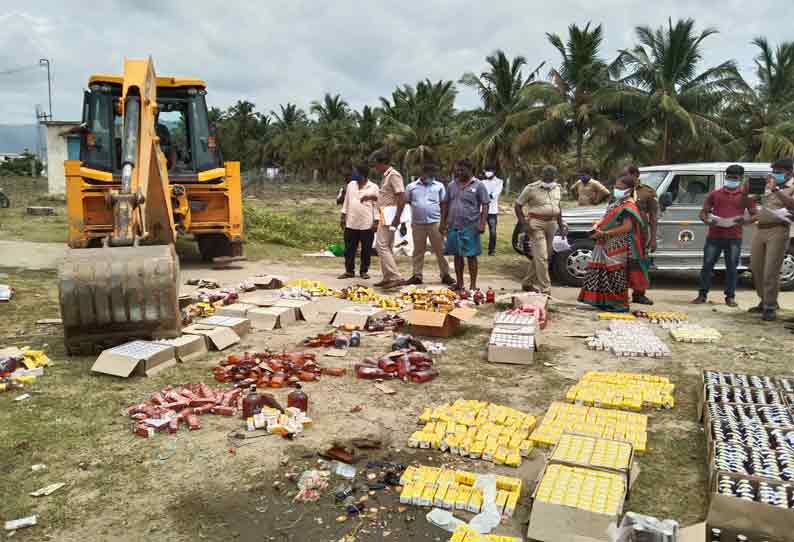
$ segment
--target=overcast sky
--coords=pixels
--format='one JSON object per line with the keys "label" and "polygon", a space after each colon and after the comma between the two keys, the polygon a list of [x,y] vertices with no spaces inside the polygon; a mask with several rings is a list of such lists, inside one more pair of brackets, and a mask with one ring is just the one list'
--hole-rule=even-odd
{"label": "overcast sky", "polygon": [[[568,24],[603,23],[606,34],[602,55],[611,61],[617,49],[633,45],[635,25],[665,25],[668,18],[695,17],[699,28],[716,26],[721,33],[706,40],[704,67],[735,58],[745,78],[752,75],[754,48],[749,43],[754,36],[765,35],[773,45],[784,39],[794,39],[794,2],[790,0],[653,0],[582,0],[469,2],[448,0],[355,1],[351,0],[317,1],[286,0],[238,1],[175,0],[35,1],[0,0],[0,124],[33,122],[35,104],[47,105],[46,71],[34,67],[42,57],[52,59],[54,117],[60,121],[80,118],[81,93],[91,73],[121,71],[123,57],[153,56],[158,74],[196,76],[207,80],[210,105],[225,107],[242,98],[252,101],[264,113],[290,100],[304,107],[327,92],[339,93],[355,107],[376,103],[379,96],[388,96],[395,86],[427,78],[457,80],[465,71],[482,71],[486,54],[501,48],[509,55],[524,55],[532,69],[544,60],[555,66],[559,55],[546,41],[545,32],[566,34]],[[462,88],[456,105],[461,108],[476,104],[476,96]]]}

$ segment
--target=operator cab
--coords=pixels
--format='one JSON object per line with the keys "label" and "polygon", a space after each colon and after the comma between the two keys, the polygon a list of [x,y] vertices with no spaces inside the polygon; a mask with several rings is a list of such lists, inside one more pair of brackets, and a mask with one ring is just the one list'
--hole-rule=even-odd
{"label": "operator cab", "polygon": [[[188,80],[181,84],[179,80],[168,77],[158,77],[156,132],[160,140],[160,147],[166,158],[169,175],[172,181],[185,182],[197,181],[197,173],[221,167],[223,162],[209,123],[203,83],[197,80]],[[81,160],[85,166],[98,170],[112,172],[115,177],[121,174],[122,142],[122,120],[120,103],[122,92],[121,78],[114,76],[93,76],[84,97],[83,120],[85,131],[81,147]]]}

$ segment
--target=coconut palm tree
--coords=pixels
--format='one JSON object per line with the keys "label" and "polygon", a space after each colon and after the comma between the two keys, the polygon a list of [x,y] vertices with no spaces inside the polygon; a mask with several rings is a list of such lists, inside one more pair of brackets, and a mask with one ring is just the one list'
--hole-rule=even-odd
{"label": "coconut palm tree", "polygon": [[309,133],[308,124],[308,119],[305,112],[296,105],[291,103],[279,106],[280,112],[270,111],[274,121],[272,125],[273,136],[270,142],[270,147],[274,160],[282,165],[287,169],[298,169],[305,164],[307,141]]}
{"label": "coconut palm tree", "polygon": [[550,70],[549,81],[538,81],[527,85],[523,92],[524,103],[519,107],[519,111],[511,117],[510,122],[521,129],[516,141],[517,147],[522,150],[535,150],[548,147],[563,152],[573,141],[577,167],[582,168],[585,143],[601,132],[605,133],[615,128],[608,116],[604,115],[594,103],[594,95],[609,82],[608,65],[600,56],[603,34],[602,25],[592,27],[590,22],[582,28],[575,24],[569,25],[567,42],[556,34],[547,34],[547,39],[561,55],[561,65]]}
{"label": "coconut palm tree", "polygon": [[350,120],[351,114],[349,104],[338,94],[332,96],[330,93],[326,93],[322,102],[317,101],[313,101],[310,107],[310,111],[317,116],[319,123],[328,124],[335,122],[341,122]]}
{"label": "coconut palm tree", "polygon": [[454,115],[454,103],[456,92],[453,81],[438,81],[434,83],[428,79],[417,83],[416,87],[405,85],[392,92],[391,100],[381,97],[381,114],[386,134],[386,143],[402,157],[404,174],[408,174],[408,168],[413,163],[420,163],[429,158],[437,158],[443,147],[451,142],[451,125]]}
{"label": "coconut palm tree", "polygon": [[706,28],[698,34],[694,29],[694,19],[679,20],[674,26],[670,18],[667,25],[654,29],[642,25],[635,29],[639,44],[631,49],[621,50],[610,68],[612,75],[617,78],[617,90],[604,103],[638,113],[642,121],[635,126],[644,132],[651,131],[658,133],[662,145],[657,157],[664,163],[672,162],[674,155],[674,141],[683,142],[690,148],[693,141],[710,147],[729,135],[720,123],[719,116],[725,98],[742,84],[734,61],[730,60],[698,72],[702,58],[702,47],[704,40],[718,32],[715,28]]}
{"label": "coconut palm tree", "polygon": [[472,72],[464,73],[459,82],[474,89],[478,94],[482,102],[481,107],[462,119],[464,130],[469,129],[470,136],[462,135],[471,150],[472,157],[482,165],[493,163],[509,177],[514,168],[517,158],[512,144],[518,130],[507,121],[528,104],[523,96],[523,92],[535,78],[543,63],[525,77],[522,71],[527,62],[525,57],[519,55],[510,60],[502,50],[498,50],[485,58],[489,68],[478,76]]}

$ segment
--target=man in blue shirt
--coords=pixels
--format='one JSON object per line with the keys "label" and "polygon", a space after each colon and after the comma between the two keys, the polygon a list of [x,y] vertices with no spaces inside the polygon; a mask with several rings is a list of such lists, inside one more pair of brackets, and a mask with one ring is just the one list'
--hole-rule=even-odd
{"label": "man in blue shirt", "polygon": [[438,179],[439,168],[437,164],[427,161],[423,166],[422,176],[417,180],[409,184],[406,189],[407,202],[411,207],[411,224],[414,247],[413,256],[413,276],[407,280],[405,284],[422,284],[424,260],[427,240],[429,238],[432,251],[436,258],[440,273],[442,284],[451,285],[455,282],[450,273],[450,266],[443,254],[443,237],[440,231],[439,225],[443,211],[446,206],[446,190],[444,186]]}

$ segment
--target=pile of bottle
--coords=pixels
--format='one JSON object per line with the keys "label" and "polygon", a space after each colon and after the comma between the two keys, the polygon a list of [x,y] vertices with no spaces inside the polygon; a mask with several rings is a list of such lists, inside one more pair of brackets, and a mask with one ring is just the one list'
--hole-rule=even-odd
{"label": "pile of bottle", "polygon": [[[478,475],[473,472],[423,466],[416,467],[410,466],[403,472],[400,482],[403,488],[400,497],[400,503],[428,507],[435,507],[450,510],[463,510],[476,514],[480,512],[484,504],[483,500],[485,496],[482,489],[477,486]],[[513,517],[520,495],[523,481],[518,478],[498,475],[496,479],[496,490],[495,503],[500,516]]]}
{"label": "pile of bottle", "polygon": [[334,331],[326,333],[320,333],[314,336],[305,338],[302,346],[311,347],[333,347],[338,348],[359,347],[361,344],[361,332],[354,330],[349,333],[343,333]]}
{"label": "pile of bottle", "polygon": [[709,403],[707,408],[710,419],[715,420],[735,421],[740,423],[755,422],[773,428],[790,428],[794,427],[794,419],[791,412],[784,406],[780,405],[758,405],[750,404],[736,405],[721,403]]}
{"label": "pile of bottle", "polygon": [[794,481],[794,453],[784,449],[776,451],[768,448],[747,448],[741,444],[716,442],[714,450],[714,463],[719,470],[738,474],[751,475],[783,481]]}
{"label": "pile of bottle", "polygon": [[784,405],[781,396],[770,388],[744,388],[706,384],[705,389],[705,398],[707,402],[722,403],[745,404],[770,405]]}
{"label": "pile of bottle", "polygon": [[446,403],[434,408],[426,407],[418,420],[424,424],[423,428],[413,433],[409,439],[409,447],[438,449],[453,454],[516,467],[520,466],[522,459],[530,454],[535,445],[527,438],[538,420],[533,416],[505,406],[481,401],[457,399],[454,403]]}
{"label": "pile of bottle", "polygon": [[287,352],[275,353],[266,351],[254,353],[248,352],[230,355],[217,366],[212,369],[215,379],[220,382],[233,382],[236,387],[247,388],[252,385],[262,388],[280,388],[294,386],[300,382],[318,381],[322,375],[335,376],[342,376],[347,371],[343,368],[322,367],[317,364],[315,354],[303,352]]}
{"label": "pile of bottle", "polygon": [[457,527],[450,538],[448,542],[523,542],[520,537],[492,534],[481,534],[477,531],[473,529],[467,524],[462,524]]}
{"label": "pile of bottle", "polygon": [[650,320],[651,323],[663,325],[663,327],[679,325],[689,321],[688,313],[676,311],[634,311],[632,314],[638,318]]}
{"label": "pile of bottle", "polygon": [[552,446],[557,444],[563,433],[573,433],[613,440],[626,441],[631,443],[636,453],[644,453],[647,448],[647,432],[648,416],[638,413],[584,406],[559,402],[553,402],[544,416],[540,425],[532,433],[529,438],[538,446]]}
{"label": "pile of bottle", "polygon": [[377,359],[368,357],[355,364],[354,368],[357,378],[368,380],[391,379],[399,379],[405,382],[423,383],[434,379],[440,374],[434,366],[432,357],[429,353],[418,351],[414,346],[393,351]]}
{"label": "pile of bottle", "polygon": [[586,345],[591,350],[608,351],[617,356],[668,357],[672,354],[668,346],[658,338],[651,327],[642,322],[621,320],[612,320],[609,324],[609,330],[597,330],[593,336],[586,339]]}
{"label": "pile of bottle", "polygon": [[717,329],[705,327],[695,324],[683,324],[679,325],[675,324],[668,327],[670,334],[675,341],[687,343],[716,343],[720,341],[722,337],[721,333]]}
{"label": "pile of bottle", "polygon": [[626,492],[626,484],[624,475],[599,470],[555,464],[549,464],[546,469],[536,491],[535,502],[541,502],[577,508],[595,513],[616,516],[620,513]]}
{"label": "pile of bottle", "polygon": [[5,350],[4,354],[0,355],[0,392],[22,389],[27,384],[31,384],[36,381],[37,377],[43,375],[43,367],[48,366],[50,361],[46,354],[42,351],[37,350],[9,348]]}
{"label": "pile of bottle", "polygon": [[247,431],[254,431],[258,429],[263,429],[272,434],[279,434],[286,437],[301,433],[305,429],[311,427],[312,421],[308,416],[308,397],[299,387],[287,396],[288,405],[286,409],[282,408],[273,396],[267,393],[261,394],[257,392],[256,386],[252,385],[241,402],[242,417],[246,423]]}
{"label": "pile of bottle", "polygon": [[734,419],[729,420],[711,420],[712,439],[716,442],[722,442],[742,445],[746,447],[760,449],[772,449],[777,450],[782,449],[794,454],[794,428],[790,430],[767,428],[760,423],[750,421],[741,423]]}
{"label": "pile of bottle", "polygon": [[760,388],[775,389],[778,387],[770,376],[749,375],[740,373],[713,371],[706,370],[703,374],[703,379],[705,384],[723,385],[727,386],[749,388]]}
{"label": "pile of bottle", "polygon": [[434,289],[418,288],[413,285],[401,291],[403,301],[411,303],[415,310],[420,310],[438,312],[449,312],[455,309],[458,299],[458,295],[453,291],[447,288]]}
{"label": "pile of bottle", "polygon": [[550,462],[572,463],[584,466],[590,466],[625,471],[629,470],[632,451],[631,445],[626,442],[570,434],[566,433],[562,435],[550,458]]}
{"label": "pile of bottle", "polygon": [[639,410],[645,406],[655,408],[672,408],[675,403],[673,395],[675,387],[667,377],[638,373],[627,373],[590,371],[582,377],[578,383],[568,389],[566,396],[566,400],[579,404],[609,408],[625,408],[631,410]]}
{"label": "pile of bottle", "polygon": [[[752,481],[744,479],[735,479],[726,475],[720,475],[718,482],[718,493],[724,495],[737,498],[748,501],[753,501],[788,509],[794,508],[794,497],[791,486],[774,484],[772,483]],[[712,541],[714,534],[712,531]]]}
{"label": "pile of bottle", "polygon": [[405,319],[396,314],[388,314],[381,317],[370,317],[367,322],[365,329],[370,332],[385,331],[395,331],[404,327],[407,323]]}
{"label": "pile of bottle", "polygon": [[145,438],[150,438],[157,432],[177,433],[182,424],[192,431],[201,428],[200,415],[213,414],[230,417],[237,415],[241,391],[240,387],[228,390],[214,389],[202,383],[173,387],[169,386],[158,392],[153,393],[147,400],[124,409],[124,414],[132,420],[132,431],[135,435]]}

